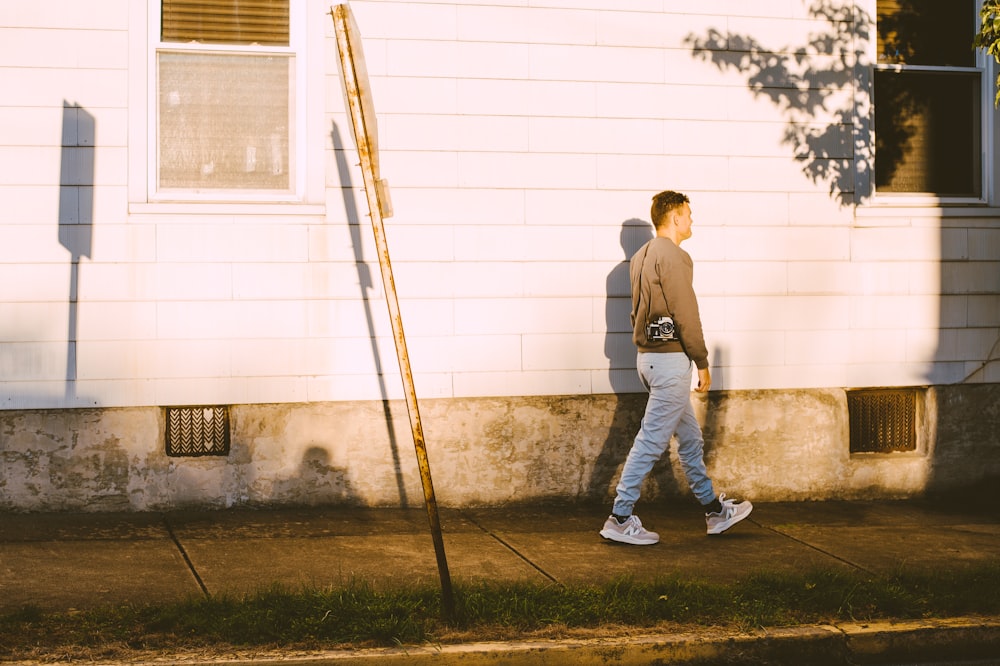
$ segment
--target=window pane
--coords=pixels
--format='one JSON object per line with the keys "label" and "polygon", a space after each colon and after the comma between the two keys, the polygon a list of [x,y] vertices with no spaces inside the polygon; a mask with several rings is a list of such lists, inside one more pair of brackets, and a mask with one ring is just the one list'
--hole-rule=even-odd
{"label": "window pane", "polygon": [[883,64],[934,65],[941,66],[975,66],[975,53],[971,46],[976,29],[976,9],[975,0],[877,0],[878,63]]}
{"label": "window pane", "polygon": [[294,59],[282,56],[169,53],[158,54],[159,90],[159,187],[164,188],[209,189],[254,189],[289,190],[292,182],[289,175],[291,111],[289,81],[293,80]]}
{"label": "window pane", "polygon": [[176,42],[185,43],[193,41],[206,43],[280,45],[286,47],[289,43],[289,0],[162,0],[161,40],[165,42]]}
{"label": "window pane", "polygon": [[959,197],[979,197],[981,193],[980,149],[981,141],[981,85],[979,72],[915,72],[875,71],[875,124],[876,138],[875,177],[877,191],[934,194]]}

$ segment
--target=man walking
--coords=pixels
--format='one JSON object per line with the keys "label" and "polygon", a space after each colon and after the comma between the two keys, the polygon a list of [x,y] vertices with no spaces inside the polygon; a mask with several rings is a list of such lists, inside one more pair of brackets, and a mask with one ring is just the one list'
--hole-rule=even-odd
{"label": "man walking", "polygon": [[633,338],[638,349],[637,370],[649,396],[641,426],[621,472],[612,511],[599,534],[606,539],[634,545],[652,545],[659,541],[658,534],[645,529],[633,511],[642,483],[666,450],[673,435],[677,435],[679,460],[692,492],[704,508],[708,534],[720,534],[750,515],[753,506],[749,501],[737,502],[715,493],[703,461],[703,438],[690,401],[692,362],[698,373],[697,392],[707,392],[711,384],[707,349],[704,339],[697,300],[693,288],[693,261],[679,244],[691,237],[692,216],[688,196],[666,190],[654,196],[650,214],[656,234],[630,260]]}

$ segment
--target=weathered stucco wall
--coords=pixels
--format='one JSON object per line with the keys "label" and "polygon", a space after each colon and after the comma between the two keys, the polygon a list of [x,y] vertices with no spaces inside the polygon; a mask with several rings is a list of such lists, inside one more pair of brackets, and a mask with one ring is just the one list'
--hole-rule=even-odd
{"label": "weathered stucco wall", "polygon": [[[160,510],[185,506],[222,507],[280,504],[420,505],[422,494],[404,402],[391,401],[248,405],[231,408],[231,450],[228,456],[186,458],[165,455],[163,410],[156,408],[0,411],[0,509],[21,511],[84,510]],[[882,455],[850,453],[846,394],[843,390],[751,391],[716,392],[693,398],[706,432],[706,460],[718,490],[759,500],[903,497],[958,489],[1000,476],[1000,385],[930,387],[919,400],[917,451]],[[420,403],[437,497],[442,506],[459,506],[609,498],[645,405],[645,394],[426,400]],[[674,457],[658,466],[649,480],[643,499],[686,494],[686,487]]]}

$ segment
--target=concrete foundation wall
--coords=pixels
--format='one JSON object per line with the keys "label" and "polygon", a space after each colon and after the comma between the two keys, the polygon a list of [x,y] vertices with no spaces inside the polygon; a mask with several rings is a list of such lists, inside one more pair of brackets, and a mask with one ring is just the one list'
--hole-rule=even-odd
{"label": "concrete foundation wall", "polygon": [[[231,407],[231,451],[226,457],[167,457],[164,444],[165,415],[160,408],[0,411],[0,509],[17,511],[102,510],[161,510],[188,506],[213,507],[302,504],[419,506],[423,499],[404,402],[392,401],[244,405]],[[719,491],[763,501],[899,497],[959,489],[1000,477],[1000,384],[932,387],[918,393],[918,450],[891,454],[850,454],[846,391],[837,388],[787,391],[720,391],[693,398],[706,435],[706,463]],[[598,395],[425,400],[420,405],[438,503],[446,507],[609,498],[645,406],[646,394]],[[686,484],[674,457],[658,466],[648,481],[642,501],[687,494]]]}

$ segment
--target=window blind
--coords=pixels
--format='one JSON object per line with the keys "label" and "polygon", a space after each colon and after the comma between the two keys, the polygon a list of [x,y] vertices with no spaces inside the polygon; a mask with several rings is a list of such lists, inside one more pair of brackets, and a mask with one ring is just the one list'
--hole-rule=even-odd
{"label": "window blind", "polygon": [[162,0],[161,27],[161,41],[166,42],[220,44],[289,46],[289,0]]}

